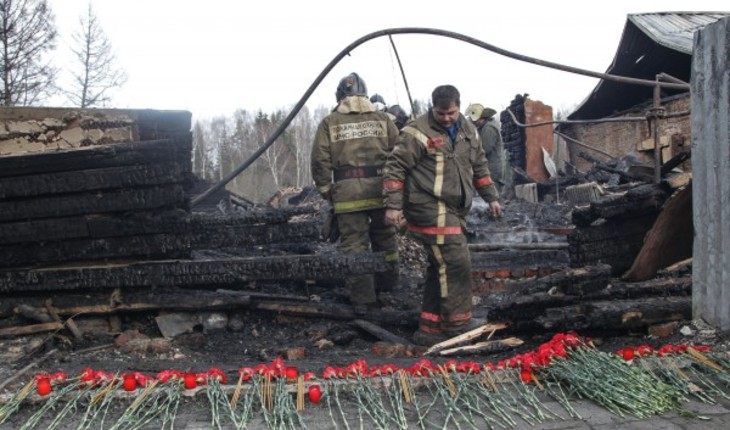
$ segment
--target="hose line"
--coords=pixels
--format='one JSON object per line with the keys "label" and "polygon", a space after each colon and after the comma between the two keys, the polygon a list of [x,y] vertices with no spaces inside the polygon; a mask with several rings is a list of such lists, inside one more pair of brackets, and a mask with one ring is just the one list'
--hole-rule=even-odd
{"label": "hose line", "polygon": [[506,50],[466,35],[450,31],[432,28],[412,27],[403,27],[380,30],[361,37],[350,44],[337,54],[320,73],[275,131],[269,136],[262,146],[258,149],[246,160],[226,175],[217,183],[191,200],[191,206],[195,206],[220,189],[246,169],[268,149],[285,130],[330,71],[347,55],[355,48],[372,39],[399,34],[424,34],[440,36],[459,40],[516,60],[530,63],[571,73],[623,83],[653,87],[657,85],[670,89],[689,90],[689,85],[685,83],[673,82],[662,82],[626,77],[591,71],[531,57]]}

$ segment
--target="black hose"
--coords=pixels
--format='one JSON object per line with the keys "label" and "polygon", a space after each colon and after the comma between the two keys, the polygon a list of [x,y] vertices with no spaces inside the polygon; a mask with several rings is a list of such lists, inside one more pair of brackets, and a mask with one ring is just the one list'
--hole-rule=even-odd
{"label": "black hose", "polygon": [[191,200],[191,207],[199,204],[209,196],[221,188],[246,169],[268,149],[284,131],[301,109],[314,91],[338,62],[355,48],[368,41],[379,37],[397,34],[428,34],[446,37],[462,41],[513,59],[568,72],[612,81],[653,87],[657,85],[672,89],[689,90],[688,84],[670,82],[668,83],[606,74],[568,66],[515,53],[459,33],[439,29],[411,27],[380,30],[366,35],[356,40],[339,52],[321,72],[276,130],[267,139],[263,145],[246,160],[225,176],[216,184]]}

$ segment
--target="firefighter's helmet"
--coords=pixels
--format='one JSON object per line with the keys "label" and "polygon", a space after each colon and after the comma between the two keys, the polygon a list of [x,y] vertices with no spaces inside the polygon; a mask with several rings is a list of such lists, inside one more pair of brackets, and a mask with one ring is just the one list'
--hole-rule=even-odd
{"label": "firefighter's helmet", "polygon": [[336,91],[336,99],[339,103],[345,96],[367,96],[367,90],[365,82],[356,73],[352,73],[341,79]]}

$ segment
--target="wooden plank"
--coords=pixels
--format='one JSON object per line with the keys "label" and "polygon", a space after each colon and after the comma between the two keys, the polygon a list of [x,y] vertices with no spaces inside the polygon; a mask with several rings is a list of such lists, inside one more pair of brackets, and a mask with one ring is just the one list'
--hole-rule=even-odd
{"label": "wooden plank", "polygon": [[[82,341],[83,337],[82,333],[74,321],[71,315],[64,323],[67,328],[70,330],[77,341]],[[63,322],[60,317],[57,311],[53,306],[52,299],[48,298],[44,304],[46,309],[48,313],[52,319],[58,322]]]}
{"label": "wooden plank", "polygon": [[[177,210],[115,214],[98,214],[15,222],[0,223],[0,244],[9,244],[33,242],[51,242],[73,239],[93,239],[168,233],[188,237],[195,248],[245,246],[258,244],[279,243],[295,243],[318,240],[320,227],[319,221],[290,223],[285,223],[296,211],[283,211],[279,214],[261,214],[226,216],[203,214],[188,214],[184,209]],[[277,224],[264,224],[270,221]]]}
{"label": "wooden plank", "polygon": [[80,170],[155,163],[189,159],[192,147],[192,138],[190,133],[179,137],[168,139],[118,143],[106,145],[83,147],[76,149],[20,155],[0,157],[0,178],[16,176]]}
{"label": "wooden plank", "polygon": [[185,207],[187,202],[182,185],[173,184],[143,188],[115,190],[111,191],[91,192],[67,195],[50,196],[9,201],[0,201],[0,222],[41,218],[62,217],[77,215],[119,212],[166,208]]}
{"label": "wooden plank", "polygon": [[653,297],[630,300],[621,300],[599,301],[585,303],[569,306],[546,309],[544,315],[537,318],[537,322],[546,330],[585,330],[589,329],[610,330],[626,330],[643,328],[651,325],[673,321],[687,320],[691,318],[691,297]]}
{"label": "wooden plank", "polygon": [[392,266],[384,260],[384,253],[343,254],[334,253],[319,255],[291,255],[260,257],[237,257],[200,260],[167,260],[125,264],[91,265],[71,267],[36,269],[0,270],[0,292],[20,292],[66,290],[91,288],[108,290],[116,288],[131,289],[138,287],[166,287],[217,286],[221,288],[237,287],[242,282],[262,280],[340,279],[344,276],[385,272]]}
{"label": "wooden plank", "polygon": [[19,267],[43,265],[49,264],[124,258],[186,258],[190,256],[191,249],[189,238],[184,235],[168,234],[153,234],[141,236],[117,237],[94,239],[80,239],[49,243],[29,243],[0,246],[0,267]]}
{"label": "wooden plank", "polygon": [[501,269],[505,267],[510,267],[514,268],[523,267],[552,266],[568,265],[570,261],[567,250],[539,250],[505,250],[484,252],[478,251],[470,253],[472,265],[472,270]]}
{"label": "wooden plank", "polygon": [[[257,225],[239,224],[232,220],[221,219],[213,223],[204,223],[202,219],[171,219],[169,224],[160,226],[162,233],[142,234],[131,236],[94,237],[98,235],[116,235],[130,233],[123,228],[116,230],[108,228],[122,223],[110,223],[98,232],[88,225],[86,230],[80,226],[72,226],[68,230],[68,234],[85,235],[90,237],[45,242],[39,231],[23,243],[3,244],[0,248],[0,267],[21,267],[73,262],[127,258],[189,258],[192,250],[231,248],[243,248],[267,245],[271,243],[280,244],[286,241],[287,246],[316,242],[319,236],[320,226],[315,222],[311,222],[271,225]],[[154,224],[141,224],[135,225],[141,230],[153,229]],[[279,251],[286,252],[286,248]]]}
{"label": "wooden plank", "polygon": [[57,309],[58,314],[67,316],[74,315],[108,315],[112,314],[156,311],[160,310],[173,311],[206,311],[235,309],[248,307],[251,303],[251,296],[244,294],[235,295],[225,294],[210,291],[174,289],[144,293],[128,293],[121,297],[121,303],[111,303],[91,304],[66,307]]}
{"label": "wooden plank", "polygon": [[508,249],[517,250],[562,250],[568,248],[568,242],[546,242],[524,243],[508,243],[470,243],[468,246],[470,252],[484,252]]}
{"label": "wooden plank", "polygon": [[408,346],[411,345],[411,342],[403,338],[388,331],[377,325],[372,322],[361,319],[356,319],[351,322],[359,328],[384,341]]}
{"label": "wooden plank", "polygon": [[316,318],[325,318],[339,320],[347,320],[364,319],[386,325],[414,327],[417,325],[418,313],[414,312],[373,310],[364,315],[359,315],[355,313],[351,306],[343,304],[327,303],[303,303],[299,302],[289,303],[277,301],[258,301],[251,306],[260,310],[265,310],[288,315],[309,317]]}
{"label": "wooden plank", "polygon": [[444,356],[462,355],[480,353],[492,353],[504,351],[521,345],[525,342],[520,339],[515,337],[511,337],[504,339],[478,342],[472,345],[468,345],[454,348],[446,349],[439,352],[439,355]]}
{"label": "wooden plank", "polygon": [[81,239],[95,239],[126,236],[138,236],[152,234],[171,233],[182,234],[186,225],[184,219],[189,216],[185,210],[178,210],[116,214],[98,214],[14,222],[0,223],[0,244],[12,244],[32,242],[53,242],[62,240]]}
{"label": "wooden plank", "polygon": [[166,162],[165,163],[121,166],[51,173],[36,174],[6,178],[0,178],[0,199],[28,197],[54,194],[125,188],[131,188],[167,184],[182,183],[186,181],[190,172],[188,163]]}
{"label": "wooden plank", "polygon": [[624,274],[623,279],[630,281],[642,281],[647,280],[655,276],[658,270],[677,262],[689,258],[692,254],[692,244],[694,233],[692,222],[692,187],[689,185],[675,194],[668,202],[647,234],[643,246],[636,257],[630,269]]}
{"label": "wooden plank", "polygon": [[59,330],[63,328],[63,323],[55,321],[52,322],[44,323],[20,326],[16,326],[3,328],[0,329],[0,338],[7,337],[21,336]]}
{"label": "wooden plank", "polygon": [[478,338],[485,334],[494,332],[498,330],[502,330],[508,326],[503,323],[495,323],[493,324],[487,324],[436,344],[430,347],[424,354],[425,355],[433,354],[445,349],[465,343]]}

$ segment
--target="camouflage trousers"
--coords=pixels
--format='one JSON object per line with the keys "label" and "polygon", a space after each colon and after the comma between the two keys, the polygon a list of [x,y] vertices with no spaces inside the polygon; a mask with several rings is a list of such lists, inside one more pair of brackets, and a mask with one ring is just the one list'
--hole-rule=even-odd
{"label": "camouflage trousers", "polygon": [[449,330],[457,328],[469,322],[472,316],[471,267],[470,257],[465,238],[462,234],[462,240],[442,245],[423,243],[428,255],[429,263],[423,298],[422,308],[419,320],[419,329],[424,332],[431,333],[439,333],[443,330]]}
{"label": "camouflage trousers", "polygon": [[349,290],[351,304],[357,305],[374,305],[377,301],[377,292],[391,291],[400,282],[398,268],[398,253],[395,228],[384,223],[384,209],[371,210],[336,214],[338,228],[340,232],[340,250],[346,253],[386,252],[386,260],[395,263],[389,271],[381,274],[371,275],[350,276],[346,281],[346,285]]}

